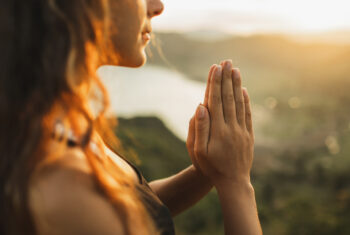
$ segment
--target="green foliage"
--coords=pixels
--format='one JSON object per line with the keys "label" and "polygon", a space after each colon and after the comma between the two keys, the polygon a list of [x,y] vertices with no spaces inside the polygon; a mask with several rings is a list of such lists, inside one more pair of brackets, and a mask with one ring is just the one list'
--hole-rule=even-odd
{"label": "green foliage", "polygon": [[[134,161],[133,162],[138,165],[144,176],[149,181],[169,176],[177,173],[191,164],[189,156],[184,142],[177,138],[174,134],[170,132],[160,120],[154,117],[139,117],[130,119],[118,118],[119,124],[116,133],[122,142],[124,149],[122,154],[132,160],[131,155],[137,155],[141,163]],[[176,217],[175,221],[178,234],[216,234],[213,232],[222,230],[222,219],[218,199],[215,191],[211,191],[207,197],[190,210]]]}
{"label": "green foliage", "polygon": [[143,174],[148,180],[152,180],[169,176],[170,175],[175,174],[187,166],[191,164],[184,142],[171,133],[160,120],[154,117],[136,117],[138,118],[128,119],[119,118],[118,122],[117,135],[122,141],[125,151],[124,156],[129,157],[130,153],[135,154],[141,162],[134,161],[140,168]]}
{"label": "green foliage", "polygon": [[[255,164],[253,169],[252,180],[255,187],[259,213],[263,228],[266,234],[348,234],[350,230],[347,218],[350,218],[350,159],[345,156],[329,156],[326,147],[312,150],[299,150],[287,151],[274,156],[274,163],[280,167],[267,167],[262,170]],[[149,181],[174,174],[187,166],[189,162],[185,144],[170,132],[161,121],[153,117],[139,117],[131,119],[119,119],[119,125],[117,133],[126,150],[123,154],[127,156],[130,149],[134,149],[141,161],[140,169]],[[175,218],[176,225],[178,234],[223,234],[223,227],[220,206],[215,190],[212,190],[208,196],[190,210]],[[266,153],[263,149],[257,149],[255,158],[263,158]],[[350,139],[350,133],[343,138]]]}

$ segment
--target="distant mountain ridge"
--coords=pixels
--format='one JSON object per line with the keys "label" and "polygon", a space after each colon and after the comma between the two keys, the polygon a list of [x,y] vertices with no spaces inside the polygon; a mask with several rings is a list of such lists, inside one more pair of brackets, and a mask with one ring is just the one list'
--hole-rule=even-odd
{"label": "distant mountain ridge", "polygon": [[252,85],[260,85],[262,79],[264,79],[264,87],[274,86],[284,79],[285,80],[304,79],[307,73],[308,79],[319,79],[319,74],[313,78],[315,69],[327,66],[330,69],[321,75],[325,78],[331,77],[335,74],[349,74],[349,67],[345,61],[350,61],[350,45],[322,43],[318,42],[306,42],[302,43],[282,35],[256,35],[244,37],[238,36],[225,37],[219,40],[213,41],[198,40],[179,33],[157,33],[156,38],[158,42],[157,44],[163,51],[164,58],[158,53],[156,48],[150,47],[153,54],[148,63],[173,68],[186,75],[191,79],[204,82],[206,81],[209,68],[212,64],[217,63],[224,59],[232,59],[235,67],[239,67],[243,73],[247,86]]}
{"label": "distant mountain ridge", "polygon": [[[345,30],[336,30],[324,32],[316,32],[294,33],[260,33],[238,34],[232,34],[220,31],[210,30],[200,30],[192,31],[181,33],[179,33],[192,40],[212,42],[232,38],[246,38],[259,36],[272,37],[277,37],[286,38],[296,42],[313,43],[341,44],[350,44],[350,29]],[[158,32],[162,34],[162,32]]]}
{"label": "distant mountain ridge", "polygon": [[337,31],[333,31],[321,33],[307,34],[302,34],[296,35],[292,38],[298,41],[305,42],[318,42],[322,43],[339,44],[350,44],[350,30],[335,30]]}

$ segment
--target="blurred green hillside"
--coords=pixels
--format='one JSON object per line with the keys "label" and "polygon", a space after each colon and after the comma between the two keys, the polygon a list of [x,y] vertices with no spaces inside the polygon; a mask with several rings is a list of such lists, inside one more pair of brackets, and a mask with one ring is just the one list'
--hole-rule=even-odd
{"label": "blurred green hillside", "polygon": [[[160,120],[154,117],[139,117],[130,119],[118,118],[119,123],[116,132],[122,143],[124,150],[120,152],[138,165],[145,178],[149,181],[169,176],[177,173],[191,164],[190,158],[186,149],[185,143],[179,139],[169,130],[165,126]],[[223,227],[219,202],[214,189],[207,197],[190,210],[183,214],[176,217],[175,222],[177,234],[223,234]],[[134,156],[138,156],[139,161],[133,160]]]}
{"label": "blurred green hillside", "polygon": [[[350,226],[348,222],[350,216],[350,158],[345,154],[341,154],[336,158],[330,156],[326,147],[311,149],[289,150],[279,153],[260,147],[256,147],[256,161],[253,168],[252,181],[255,188],[260,218],[265,234],[350,234]],[[191,164],[186,150],[185,143],[172,134],[159,119],[152,117],[140,117],[131,119],[119,119],[119,125],[116,132],[122,142],[125,149],[122,154],[130,158],[136,154],[141,162],[137,163],[148,181],[172,175]],[[222,218],[218,199],[215,190],[209,193],[207,197],[190,210],[175,218],[177,234],[223,234]],[[350,138],[350,134],[346,133],[341,141],[347,142]],[[270,161],[270,164],[259,164],[265,161]]]}
{"label": "blurred green hillside", "polygon": [[[256,139],[255,160],[252,172],[252,180],[256,191],[259,213],[265,234],[288,235],[316,235],[350,234],[350,77],[350,44],[300,43],[281,36],[270,36],[234,37],[220,41],[195,40],[180,34],[157,34],[158,44],[162,49],[167,62],[152,48],[153,58],[149,63],[173,68],[182,72],[192,79],[206,82],[209,67],[223,59],[231,58],[236,66],[242,70],[244,84],[248,89],[252,100]],[[126,147],[126,155],[138,155],[142,163],[140,167],[148,180],[171,175],[190,164],[185,144],[177,138],[156,118],[140,118],[131,119],[120,119],[117,133]],[[219,204],[214,190],[201,202],[192,209],[175,219],[178,234],[224,234]]]}
{"label": "blurred green hillside", "polygon": [[[224,59],[232,59],[235,67],[239,67],[243,75],[244,82],[254,96],[259,99],[263,98],[268,94],[281,93],[282,89],[285,96],[294,94],[300,86],[318,86],[331,80],[342,80],[347,79],[350,71],[350,42],[346,44],[304,43],[291,40],[285,36],[275,35],[259,35],[247,37],[241,37],[235,36],[218,41],[195,40],[183,34],[171,33],[157,33],[155,37],[156,45],[150,48],[152,56],[149,62],[153,64],[171,67],[186,75],[192,79],[205,82],[209,68],[212,64],[217,63]],[[163,57],[158,52],[159,47],[162,51]]]}
{"label": "blurred green hillside", "polygon": [[349,103],[350,97],[348,89],[350,82],[350,40],[348,44],[304,43],[291,40],[285,36],[273,35],[259,35],[247,37],[233,37],[218,41],[195,40],[183,34],[157,34],[158,46],[163,50],[165,61],[155,48],[151,48],[154,57],[150,62],[154,64],[170,67],[184,73],[191,79],[206,82],[209,67],[215,63],[219,63],[222,59],[231,58],[235,66],[241,68],[243,83],[248,89],[253,105],[255,132],[258,144],[278,150],[308,148],[325,146],[326,139],[349,129]]}

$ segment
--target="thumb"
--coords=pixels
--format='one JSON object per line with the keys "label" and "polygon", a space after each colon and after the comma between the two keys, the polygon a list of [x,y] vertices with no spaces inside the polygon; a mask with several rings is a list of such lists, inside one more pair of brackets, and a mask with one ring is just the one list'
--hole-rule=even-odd
{"label": "thumb", "polygon": [[192,161],[193,163],[194,152],[195,134],[195,116],[194,114],[189,123],[188,135],[187,137],[186,146]]}
{"label": "thumb", "polygon": [[196,157],[202,157],[207,155],[207,148],[209,137],[210,123],[209,118],[209,114],[207,108],[202,105],[199,105],[196,112],[195,119],[195,139],[194,150]]}

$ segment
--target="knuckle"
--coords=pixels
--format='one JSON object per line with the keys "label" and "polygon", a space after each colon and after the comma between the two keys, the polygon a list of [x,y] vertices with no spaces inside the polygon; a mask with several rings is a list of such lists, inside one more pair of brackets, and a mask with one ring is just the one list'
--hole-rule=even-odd
{"label": "knuckle", "polygon": [[237,78],[235,78],[234,81],[234,85],[237,86],[241,86],[241,78],[239,77]]}
{"label": "knuckle", "polygon": [[203,128],[203,123],[206,121],[202,119],[197,119],[196,122],[196,129],[198,130],[202,130]]}
{"label": "knuckle", "polygon": [[250,143],[251,139],[250,135],[248,134],[250,133],[245,133],[243,137],[245,142],[248,143]]}
{"label": "knuckle", "polygon": [[214,78],[214,81],[215,85],[221,85],[221,76],[216,75]]}
{"label": "knuckle", "polygon": [[254,141],[254,134],[250,132],[247,130],[245,130],[244,138],[247,143],[253,143]]}
{"label": "knuckle", "polygon": [[207,130],[207,125],[205,124],[205,120],[200,120],[199,123],[200,121],[200,125],[197,125],[198,134],[200,135],[204,135],[205,133],[206,128]]}
{"label": "knuckle", "polygon": [[223,98],[225,101],[232,102],[234,99],[234,95],[232,94],[225,94],[224,93]]}
{"label": "knuckle", "polygon": [[199,146],[195,146],[194,148],[194,152],[197,157],[204,156],[204,149],[203,148]]}
{"label": "knuckle", "polygon": [[233,121],[229,123],[230,131],[231,133],[235,133],[234,132],[238,127],[239,129],[239,125],[237,119],[233,119],[235,120],[231,120]]}
{"label": "knuckle", "polygon": [[252,113],[251,112],[246,110],[246,115],[248,119],[251,119],[252,117]]}
{"label": "knuckle", "polygon": [[240,125],[238,123],[236,127],[236,132],[237,136],[241,137],[239,138],[244,137],[244,133]]}
{"label": "knuckle", "polygon": [[221,104],[221,96],[216,94],[213,94],[212,99],[213,97],[213,103],[217,104]]}
{"label": "knuckle", "polygon": [[237,99],[237,101],[235,102],[239,103],[243,105],[244,104],[244,100],[242,96],[238,96]]}
{"label": "knuckle", "polygon": [[223,73],[224,80],[225,79],[231,79],[231,73],[232,75],[231,70],[225,69]]}
{"label": "knuckle", "polygon": [[220,128],[218,131],[218,135],[220,139],[224,139],[228,137],[228,133],[226,129],[224,128]]}
{"label": "knuckle", "polygon": [[236,104],[240,106],[243,106],[244,104],[244,100],[240,98],[236,99]]}
{"label": "knuckle", "polygon": [[233,112],[234,117],[231,122],[228,123],[228,125],[230,133],[234,133],[237,128],[239,128],[239,124],[237,118],[237,112]]}

